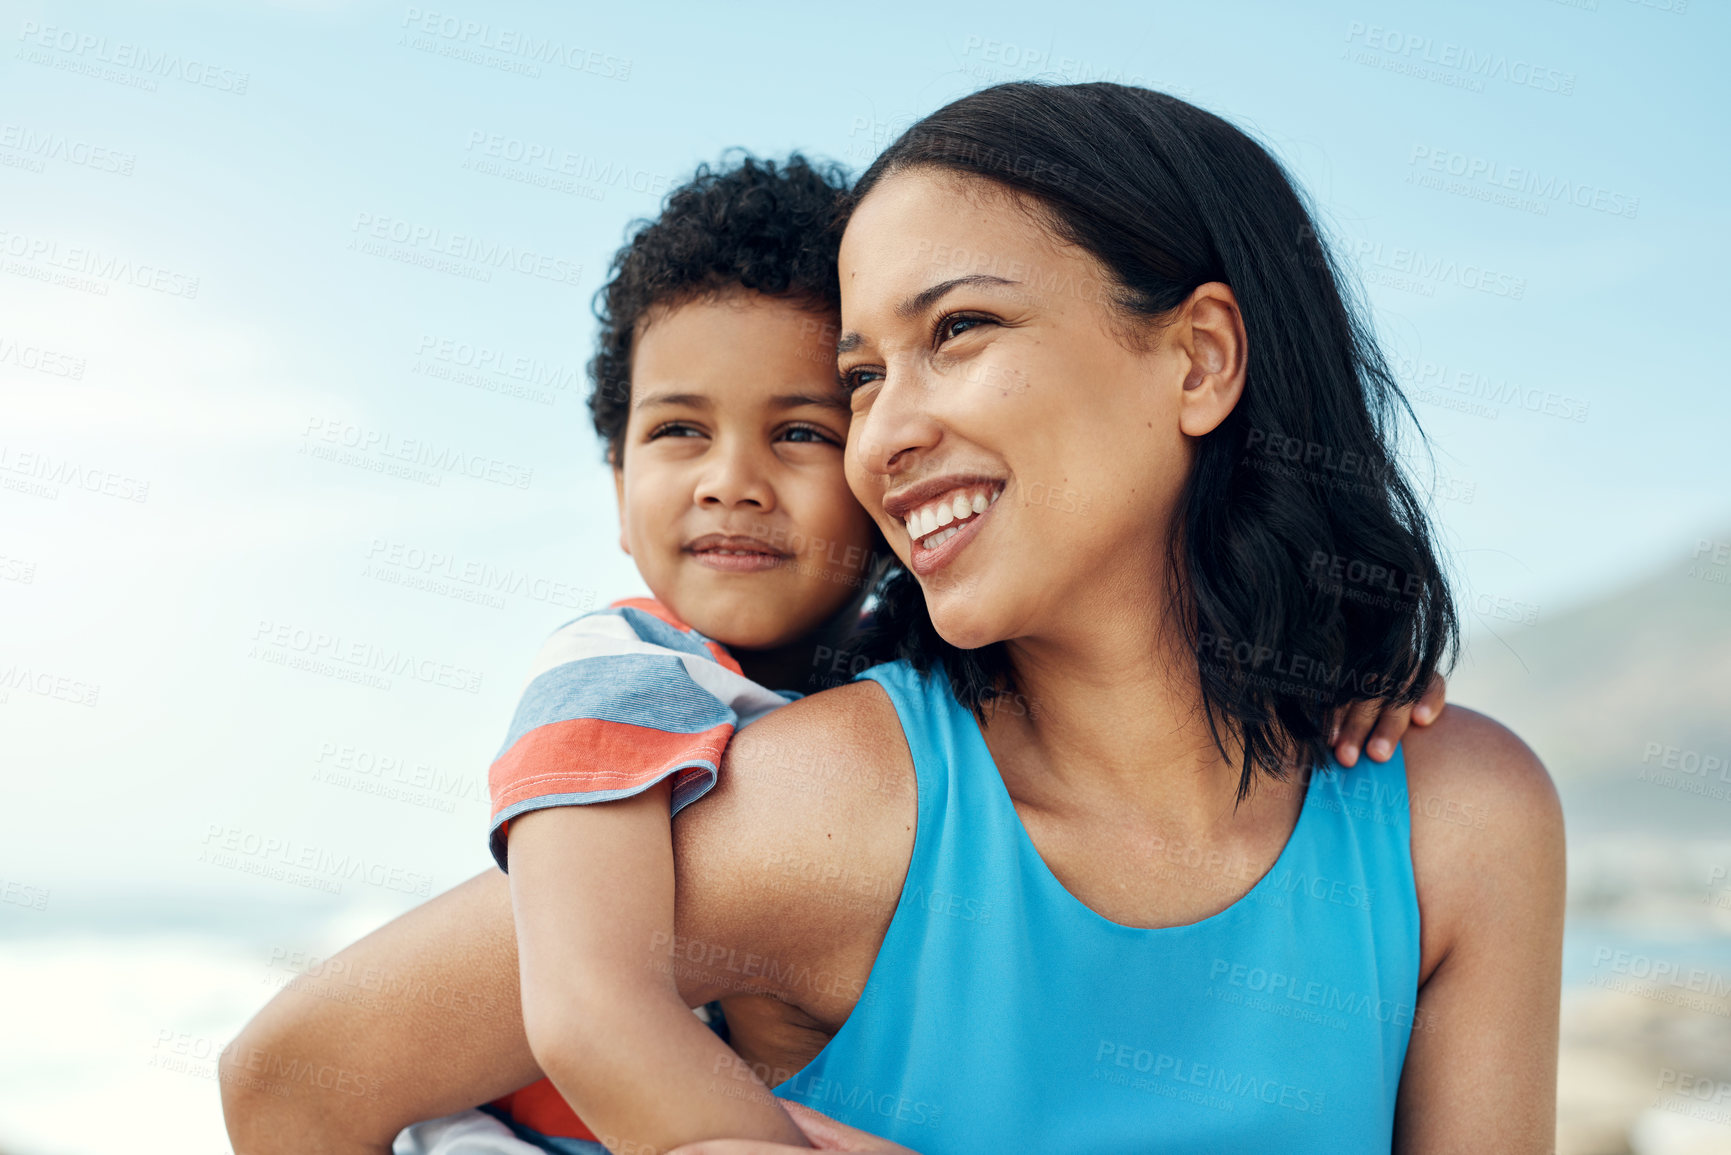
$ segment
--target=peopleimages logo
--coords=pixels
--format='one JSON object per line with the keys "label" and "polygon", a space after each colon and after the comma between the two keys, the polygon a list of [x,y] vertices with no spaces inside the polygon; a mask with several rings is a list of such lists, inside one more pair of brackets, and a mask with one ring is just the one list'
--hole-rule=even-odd
{"label": "peopleimages logo", "polygon": [[68,676],[41,670],[15,662],[0,668],[0,701],[4,701],[9,691],[16,690],[88,707],[96,707],[100,694],[101,686]]}
{"label": "peopleimages logo", "polygon": [[482,156],[599,186],[623,187],[635,192],[661,196],[672,187],[674,177],[640,168],[633,168],[614,160],[606,160],[548,143],[531,141],[485,130],[471,130],[464,149],[472,153],[479,152]]}
{"label": "peopleimages logo", "polygon": [[815,1077],[808,1071],[802,1070],[776,1089],[806,1105],[816,1104],[818,1108],[832,1115],[857,1115],[868,1112],[881,1118],[921,1126],[935,1125],[942,1121],[942,1106],[897,1092],[885,1092],[831,1078]]}
{"label": "peopleimages logo", "polygon": [[143,74],[140,78],[176,79],[197,86],[207,87],[237,95],[246,93],[251,74],[213,65],[178,53],[159,51],[123,40],[111,42],[108,37],[25,20],[17,38],[28,46],[58,52],[79,63],[102,64]]}
{"label": "peopleimages logo", "polygon": [[13,474],[47,483],[45,496],[58,497],[58,485],[124,500],[142,503],[148,499],[150,482],[107,470],[85,466],[44,452],[20,451],[5,445],[0,445],[0,475]]}
{"label": "peopleimages logo", "polygon": [[[358,881],[376,887],[425,897],[430,893],[431,875],[288,838],[267,835],[235,826],[209,822],[203,839],[201,860],[220,866],[236,868],[240,859],[254,860],[277,870],[304,872],[287,880],[303,884],[314,882],[322,884],[315,888],[338,894],[343,881]],[[245,872],[271,874],[270,870],[252,869]]]}
{"label": "peopleimages logo", "polygon": [[1315,1008],[1324,1013],[1337,1013],[1348,1017],[1369,1019],[1379,1023],[1422,1029],[1423,1016],[1413,1003],[1377,997],[1372,994],[1345,991],[1333,984],[1271,969],[1215,958],[1211,963],[1209,977],[1210,984],[1227,986]]}
{"label": "peopleimages logo", "polygon": [[97,283],[125,284],[185,299],[197,299],[200,279],[159,265],[134,262],[92,247],[82,246],[63,246],[56,239],[0,229],[0,254],[21,259],[76,275],[94,278]]}
{"label": "peopleimages logo", "polygon": [[456,366],[490,372],[540,387],[559,390],[574,389],[581,381],[581,371],[574,367],[548,362],[530,355],[494,348],[485,344],[422,334],[416,351],[418,355]]}
{"label": "peopleimages logo", "polygon": [[52,350],[38,345],[26,344],[0,336],[0,364],[7,364],[46,375],[82,381],[86,367],[86,358]]}
{"label": "peopleimages logo", "polygon": [[1595,949],[1593,967],[1604,967],[1616,973],[1720,997],[1731,995],[1731,979],[1699,967],[1686,968],[1673,961],[1657,959],[1641,953],[1601,946]]}
{"label": "peopleimages logo", "polygon": [[419,588],[501,608],[505,594],[580,611],[594,609],[597,599],[596,591],[480,560],[461,558],[451,553],[426,549],[406,543],[374,538],[367,552],[363,576],[411,588]]}
{"label": "peopleimages logo", "polygon": [[58,160],[76,166],[124,176],[132,176],[136,162],[136,155],[49,131],[41,131],[16,123],[8,122],[0,125],[0,148],[20,153],[36,161]]}
{"label": "peopleimages logo", "polygon": [[[1401,246],[1386,247],[1379,241],[1367,239],[1350,242],[1344,250],[1370,272],[1381,271],[1400,275],[1422,289],[1432,289],[1427,295],[1434,295],[1434,283],[1453,284],[1461,288],[1514,300],[1522,300],[1528,283],[1526,278],[1478,264],[1426,253],[1418,249]],[[1408,287],[1401,283],[1393,283],[1391,287]]]}
{"label": "peopleimages logo", "polygon": [[417,34],[425,43],[413,42],[410,46],[426,50],[447,49],[437,54],[468,58],[470,52],[494,52],[538,76],[536,65],[554,65],[573,71],[622,82],[628,81],[633,61],[520,29],[409,6],[399,25],[409,33]]}
{"label": "peopleimages logo", "polygon": [[1408,162],[1413,167],[1531,196],[1541,201],[1568,203],[1575,206],[1629,219],[1636,219],[1640,199],[1589,183],[1575,181],[1529,167],[1505,165],[1493,159],[1422,145],[1415,145]]}
{"label": "peopleimages logo", "polygon": [[[373,459],[373,465],[388,464],[401,466],[411,474],[423,473],[437,485],[444,475],[455,473],[474,479],[521,489],[527,489],[533,480],[533,468],[467,452],[447,444],[441,444],[418,438],[403,438],[390,431],[375,429],[339,419],[312,416],[302,436],[300,452],[309,456],[328,457],[346,465]],[[321,450],[351,450],[356,462],[333,456],[328,452],[321,454]]]}
{"label": "peopleimages logo", "polygon": [[350,229],[355,235],[350,246],[375,255],[386,255],[377,242],[384,242],[430,258],[447,257],[482,267],[475,272],[500,269],[564,284],[580,284],[582,277],[582,263],[538,252],[532,249],[485,240],[476,236],[367,212],[358,212]]}
{"label": "peopleimages logo", "polygon": [[1496,406],[1517,407],[1531,413],[1579,423],[1587,420],[1591,402],[1561,392],[1522,385],[1505,377],[1495,377],[1467,367],[1452,367],[1445,363],[1415,357],[1397,356],[1395,362],[1397,373],[1417,390],[1442,390],[1472,401],[1483,401]]}
{"label": "peopleimages logo", "polygon": [[405,676],[425,684],[471,693],[480,693],[483,673],[412,652],[284,622],[262,619],[256,625],[248,656],[277,665],[285,665],[318,673],[328,673],[390,689],[389,677]]}
{"label": "peopleimages logo", "polygon": [[1480,49],[1445,40],[1440,42],[1429,36],[1408,33],[1358,21],[1350,21],[1346,38],[1349,45],[1360,45],[1374,53],[1386,54],[1392,62],[1443,70],[1476,83],[1479,92],[1485,80],[1495,80],[1565,96],[1574,92],[1575,75],[1500,52]]}
{"label": "peopleimages logo", "polygon": [[[1168,1083],[1212,1093],[1205,1105],[1232,1108],[1237,1101],[1252,1100],[1307,1114],[1323,1114],[1325,1093],[1278,1079],[1258,1076],[1109,1039],[1098,1040],[1094,1072],[1090,1077],[1155,1092]],[[1131,1081],[1130,1071],[1148,1078]]]}

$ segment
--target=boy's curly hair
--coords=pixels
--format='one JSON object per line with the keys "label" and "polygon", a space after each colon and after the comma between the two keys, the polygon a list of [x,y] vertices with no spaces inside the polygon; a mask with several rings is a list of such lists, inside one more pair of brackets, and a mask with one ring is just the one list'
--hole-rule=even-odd
{"label": "boy's curly hair", "polygon": [[[658,218],[633,222],[631,236],[613,259],[609,281],[595,294],[594,312],[601,325],[597,351],[588,366],[592,386],[589,407],[610,464],[620,463],[631,395],[631,354],[636,331],[650,308],[678,304],[740,288],[796,300],[818,312],[839,312],[837,257],[840,217],[849,183],[840,165],[818,165],[794,151],[782,162],[758,158],[741,150],[729,150],[716,168],[701,163],[690,180],[668,194]],[[727,161],[732,152],[742,153],[736,165]]]}

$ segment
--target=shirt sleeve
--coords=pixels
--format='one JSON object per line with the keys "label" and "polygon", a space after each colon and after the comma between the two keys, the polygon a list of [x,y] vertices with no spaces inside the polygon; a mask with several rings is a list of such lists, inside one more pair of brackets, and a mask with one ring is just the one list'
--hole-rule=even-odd
{"label": "shirt sleeve", "polygon": [[501,870],[506,870],[508,822],[521,814],[548,807],[592,804],[633,796],[670,777],[674,815],[714,787],[723,750],[737,727],[790,700],[747,679],[723,649],[689,629],[645,608],[618,605],[568,622],[548,638],[534,662],[505,741],[488,774],[492,812],[488,845]]}

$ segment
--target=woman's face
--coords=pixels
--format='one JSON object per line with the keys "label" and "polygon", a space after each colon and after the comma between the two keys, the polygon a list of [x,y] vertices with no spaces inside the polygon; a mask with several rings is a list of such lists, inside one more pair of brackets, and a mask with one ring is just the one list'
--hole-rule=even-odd
{"label": "woman's face", "polygon": [[845,459],[849,484],[923,588],[934,625],[946,640],[965,649],[1019,637],[1061,634],[1139,609],[1154,611],[1163,597],[1165,532],[1191,462],[1194,438],[1214,427],[1237,399],[1231,380],[1242,382],[1242,329],[1237,349],[1208,335],[1209,325],[1239,326],[1226,286],[1203,286],[1173,316],[1182,321],[1195,311],[1204,324],[1137,325],[1105,300],[1110,281],[1091,253],[1057,241],[1024,202],[991,181],[920,167],[887,178],[866,196],[850,220],[841,248],[842,332],[837,363],[853,409]]}

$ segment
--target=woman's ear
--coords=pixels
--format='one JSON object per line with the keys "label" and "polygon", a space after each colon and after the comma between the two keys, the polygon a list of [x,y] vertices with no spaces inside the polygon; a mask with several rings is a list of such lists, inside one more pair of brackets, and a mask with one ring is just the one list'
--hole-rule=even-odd
{"label": "woman's ear", "polygon": [[1169,329],[1169,344],[1187,359],[1180,409],[1180,428],[1185,435],[1199,437],[1215,429],[1235,407],[1243,393],[1247,360],[1247,341],[1242,317],[1233,290],[1222,282],[1209,282],[1197,287],[1182,307],[1178,322]]}

